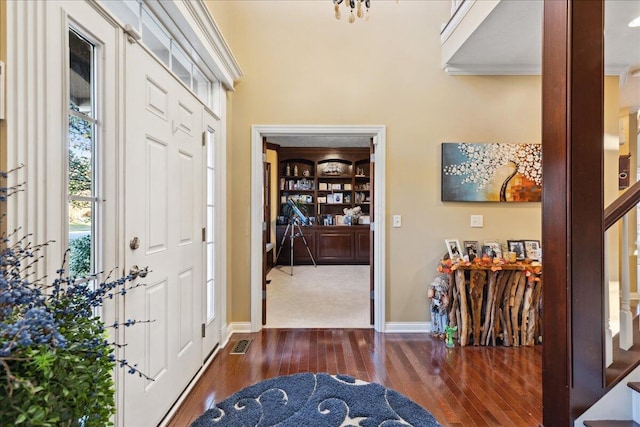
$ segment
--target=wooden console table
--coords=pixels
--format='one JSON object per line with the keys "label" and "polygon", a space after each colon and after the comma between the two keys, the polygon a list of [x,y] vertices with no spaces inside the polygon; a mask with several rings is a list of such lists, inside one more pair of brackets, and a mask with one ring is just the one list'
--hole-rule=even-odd
{"label": "wooden console table", "polygon": [[475,345],[495,345],[499,338],[504,346],[529,346],[534,345],[541,340],[542,278],[540,266],[522,263],[493,265],[459,264],[449,273],[449,326],[458,326],[457,336],[460,346]]}

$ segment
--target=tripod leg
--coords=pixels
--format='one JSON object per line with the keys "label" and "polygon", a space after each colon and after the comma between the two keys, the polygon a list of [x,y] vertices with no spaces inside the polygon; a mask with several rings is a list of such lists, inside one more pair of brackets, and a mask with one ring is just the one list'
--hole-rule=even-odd
{"label": "tripod leg", "polygon": [[308,245],[305,237],[299,224],[296,224],[294,225],[298,227],[298,231],[300,235],[301,236],[305,246],[314,265],[314,267],[317,267],[317,265],[313,256]]}
{"label": "tripod leg", "polygon": [[293,276],[294,253],[294,228],[293,225],[291,229],[290,240],[290,262],[291,270],[290,275]]}
{"label": "tripod leg", "polygon": [[280,246],[278,249],[275,260],[274,261],[274,265],[276,265],[282,249],[288,233],[291,226],[291,224],[289,223],[286,228],[281,241]]}

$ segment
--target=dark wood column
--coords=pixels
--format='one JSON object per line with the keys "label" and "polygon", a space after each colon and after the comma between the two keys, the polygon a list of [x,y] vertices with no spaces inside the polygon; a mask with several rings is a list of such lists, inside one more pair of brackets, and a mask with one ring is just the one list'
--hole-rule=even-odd
{"label": "dark wood column", "polygon": [[603,393],[604,386],[603,363],[603,249],[603,56],[604,6],[601,0],[576,1],[566,0],[545,0],[543,32],[542,101],[543,184],[542,245],[544,253],[543,366],[543,424],[548,427],[568,426]]}

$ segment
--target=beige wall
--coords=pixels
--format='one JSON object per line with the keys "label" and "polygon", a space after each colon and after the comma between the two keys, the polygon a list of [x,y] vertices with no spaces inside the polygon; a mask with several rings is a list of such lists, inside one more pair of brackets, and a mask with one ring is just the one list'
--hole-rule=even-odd
{"label": "beige wall", "polygon": [[[224,33],[245,74],[233,94],[230,151],[231,255],[232,287],[231,322],[250,321],[250,223],[248,205],[250,201],[250,126],[254,124],[379,124],[387,126],[387,202],[385,210],[388,220],[394,213],[403,215],[403,228],[392,228],[386,223],[387,237],[387,322],[424,321],[428,319],[426,288],[436,275],[436,264],[445,251],[444,239],[474,240],[497,239],[539,239],[541,231],[541,204],[444,203],[440,201],[440,143],[445,142],[541,142],[541,78],[532,76],[504,77],[454,77],[446,75],[440,65],[439,29],[449,16],[450,1],[377,1],[372,3],[371,21],[352,24],[334,19],[332,4],[322,1],[256,1],[214,2],[211,6],[215,17],[218,10],[224,11]],[[484,229],[471,229],[469,224],[471,214],[484,214]]]}

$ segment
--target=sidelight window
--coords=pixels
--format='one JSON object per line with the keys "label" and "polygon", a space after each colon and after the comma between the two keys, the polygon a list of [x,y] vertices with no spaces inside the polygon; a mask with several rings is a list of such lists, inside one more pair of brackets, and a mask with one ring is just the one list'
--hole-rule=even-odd
{"label": "sidelight window", "polygon": [[96,144],[98,123],[96,108],[96,46],[74,29],[70,28],[68,32],[69,78],[69,98],[68,121],[67,168],[68,184],[67,193],[69,254],[67,267],[70,275],[78,277],[96,273],[96,242],[97,238],[96,221],[98,214],[98,201],[96,191]]}
{"label": "sidelight window", "polygon": [[207,220],[205,241],[206,245],[206,318],[208,322],[215,318],[215,285],[216,287],[215,254],[216,237],[215,228],[216,192],[214,142],[214,134],[210,129],[206,133],[206,216]]}

